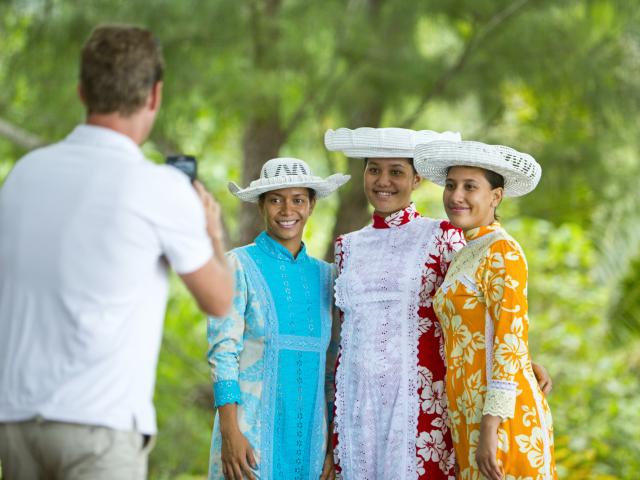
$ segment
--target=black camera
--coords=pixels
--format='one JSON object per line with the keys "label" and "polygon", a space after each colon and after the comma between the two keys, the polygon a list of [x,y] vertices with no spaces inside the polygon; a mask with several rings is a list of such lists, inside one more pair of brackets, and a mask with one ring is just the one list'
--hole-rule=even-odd
{"label": "black camera", "polygon": [[190,178],[191,182],[197,179],[197,164],[195,156],[183,155],[173,155],[166,157],[166,164],[174,167],[186,174]]}

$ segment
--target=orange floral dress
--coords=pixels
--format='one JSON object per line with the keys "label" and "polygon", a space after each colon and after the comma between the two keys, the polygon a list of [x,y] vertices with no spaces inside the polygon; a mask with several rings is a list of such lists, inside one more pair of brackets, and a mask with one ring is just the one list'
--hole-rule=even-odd
{"label": "orange floral dress", "polygon": [[486,414],[498,416],[503,419],[498,431],[497,461],[502,465],[506,480],[544,480],[557,478],[553,454],[553,430],[550,409],[533,373],[528,346],[527,285],[527,266],[524,254],[519,244],[497,223],[464,232],[468,244],[453,259],[445,280],[434,297],[434,306],[444,333],[447,368],[446,384],[449,418],[460,478],[464,480],[482,479],[475,458],[482,416]]}

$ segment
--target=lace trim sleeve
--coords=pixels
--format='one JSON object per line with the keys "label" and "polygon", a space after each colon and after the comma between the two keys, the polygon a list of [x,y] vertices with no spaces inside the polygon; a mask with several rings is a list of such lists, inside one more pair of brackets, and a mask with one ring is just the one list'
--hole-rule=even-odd
{"label": "lace trim sleeve", "polygon": [[238,381],[233,380],[227,380],[215,382],[213,386],[214,398],[214,405],[217,407],[227,404],[234,403],[241,404],[241,394]]}
{"label": "lace trim sleeve", "polygon": [[513,418],[515,413],[516,395],[517,383],[506,381],[491,381],[488,388],[483,411],[483,415],[491,415],[501,417],[502,419]]}

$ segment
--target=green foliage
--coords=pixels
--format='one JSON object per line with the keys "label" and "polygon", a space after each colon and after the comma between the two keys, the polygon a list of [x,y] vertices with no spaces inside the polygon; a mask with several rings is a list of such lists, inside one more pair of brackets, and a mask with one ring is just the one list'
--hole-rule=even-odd
{"label": "green foliage", "polygon": [[610,287],[598,283],[593,274],[594,263],[598,260],[595,245],[582,228],[574,224],[555,225],[544,221],[523,218],[509,223],[505,227],[522,243],[529,264],[530,346],[534,359],[547,367],[553,379],[554,389],[549,399],[554,421],[557,461],[560,478],[583,479],[633,479],[640,470],[640,460],[637,456],[640,446],[640,366],[638,353],[640,342],[637,338],[628,349],[612,348],[609,340],[609,326],[606,315]]}
{"label": "green foliage", "polygon": [[212,389],[206,357],[207,342],[206,337],[206,317],[200,313],[186,290],[177,277],[172,276],[172,294],[167,309],[164,337],[158,367],[158,376],[155,399],[159,426],[159,433],[156,445],[150,457],[150,478],[159,479],[174,479],[186,474],[197,476],[207,472],[213,415]]}

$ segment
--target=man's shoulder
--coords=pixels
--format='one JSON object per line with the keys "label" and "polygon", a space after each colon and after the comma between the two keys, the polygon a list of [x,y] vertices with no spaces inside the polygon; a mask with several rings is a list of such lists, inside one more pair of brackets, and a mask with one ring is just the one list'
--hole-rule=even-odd
{"label": "man's shoulder", "polygon": [[163,164],[157,164],[145,158],[144,160],[136,164],[135,166],[141,174],[154,180],[160,182],[165,186],[180,188],[189,187],[188,191],[192,190],[189,179],[184,173],[173,167]]}
{"label": "man's shoulder", "polygon": [[41,146],[35,149],[30,151],[18,159],[12,171],[16,172],[23,169],[27,169],[31,168],[41,160],[55,157],[64,145],[64,140],[50,144]]}

